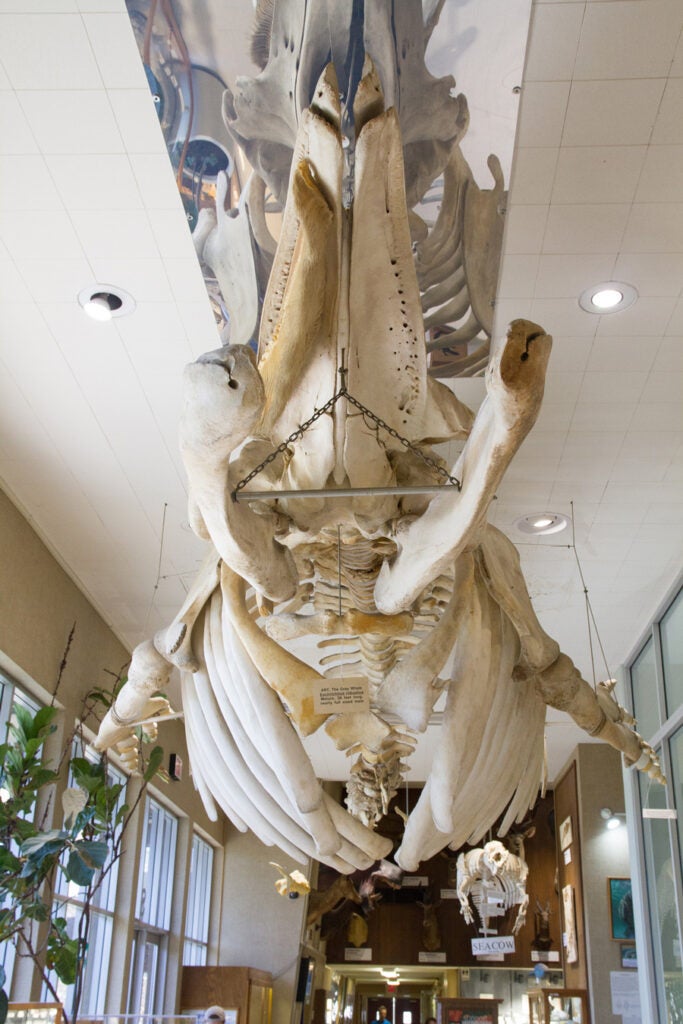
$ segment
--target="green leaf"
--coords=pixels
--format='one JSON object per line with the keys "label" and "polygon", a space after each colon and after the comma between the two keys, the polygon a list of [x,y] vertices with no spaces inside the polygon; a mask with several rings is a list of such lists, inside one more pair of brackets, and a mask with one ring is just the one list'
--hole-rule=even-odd
{"label": "green leaf", "polygon": [[[34,720],[34,726],[37,732],[41,733],[46,729],[52,725],[52,722],[57,713],[57,708],[53,706],[47,706],[40,709],[36,714]],[[54,731],[53,727],[50,732]]]}
{"label": "green leaf", "polygon": [[61,981],[68,985],[73,984],[76,979],[78,960],[78,941],[75,939],[67,939],[62,947],[55,952],[53,958],[53,965],[56,972]]}
{"label": "green leaf", "polygon": [[71,881],[82,887],[89,885],[92,880],[95,873],[95,869],[89,866],[82,858],[76,850],[72,850],[69,856],[67,864],[64,870],[67,880]]}
{"label": "green leaf", "polygon": [[161,766],[164,756],[164,751],[162,747],[157,746],[150,752],[146,768],[143,775],[144,781],[150,782]]}
{"label": "green leaf", "polygon": [[37,731],[34,724],[34,719],[30,712],[19,704],[13,704],[13,716],[17,724],[13,727],[15,735],[22,733],[24,742],[34,737]]}
{"label": "green leaf", "polygon": [[106,862],[109,852],[109,847],[106,842],[97,840],[81,840],[74,843],[74,848],[87,865],[91,867],[95,870],[102,868]]}
{"label": "green leaf", "polygon": [[50,830],[45,832],[41,832],[37,835],[29,838],[24,841],[20,848],[20,855],[29,857],[41,849],[47,844],[62,843],[69,838],[68,832],[60,830]]}
{"label": "green leaf", "polygon": [[40,901],[36,901],[23,907],[23,916],[35,921],[43,922],[48,920],[50,916],[49,908],[45,904]]}

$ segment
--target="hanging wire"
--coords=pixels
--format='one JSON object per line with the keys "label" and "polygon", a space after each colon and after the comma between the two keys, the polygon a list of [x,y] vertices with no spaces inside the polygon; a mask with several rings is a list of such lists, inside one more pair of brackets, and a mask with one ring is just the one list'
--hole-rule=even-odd
{"label": "hanging wire", "polygon": [[601,653],[608,680],[613,678],[609,667],[604,649],[597,626],[580,560],[576,546],[575,531],[574,502],[570,500],[571,514],[572,540],[571,547],[573,551],[584,593],[586,612],[587,628],[594,690],[596,686],[596,677],[593,644],[593,630]]}
{"label": "hanging wire", "polygon": [[165,533],[166,514],[169,503],[165,502],[163,508],[160,542],[156,580],[153,589],[152,595],[146,615],[143,628],[143,633],[146,633],[148,623],[154,604],[161,579],[161,570]]}
{"label": "hanging wire", "polygon": [[337,539],[337,546],[338,564],[337,568],[338,572],[338,612],[340,620],[342,616],[342,574],[341,551],[341,524],[338,524],[337,531],[338,536]]}

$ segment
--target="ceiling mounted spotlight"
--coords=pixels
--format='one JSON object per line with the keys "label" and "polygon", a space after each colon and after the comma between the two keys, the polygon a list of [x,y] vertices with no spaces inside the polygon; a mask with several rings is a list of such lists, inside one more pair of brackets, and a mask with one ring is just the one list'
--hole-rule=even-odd
{"label": "ceiling mounted spotlight", "polygon": [[78,301],[85,313],[95,320],[103,322],[132,313],[135,308],[135,301],[130,295],[121,289],[110,285],[99,284],[83,289],[78,296]]}
{"label": "ceiling mounted spotlight", "polygon": [[617,312],[627,308],[635,302],[638,297],[638,293],[634,287],[628,284],[620,282],[605,282],[586,289],[580,296],[578,301],[581,308],[590,313],[601,315]]}
{"label": "ceiling mounted spotlight", "polygon": [[566,515],[557,513],[545,512],[522,516],[515,521],[516,528],[522,532],[527,534],[544,536],[554,534],[566,529],[570,521]]}
{"label": "ceiling mounted spotlight", "polygon": [[600,816],[605,822],[605,827],[609,830],[613,830],[620,827],[622,823],[621,819],[625,819],[626,815],[621,812],[613,812],[609,807],[603,807],[600,811]]}

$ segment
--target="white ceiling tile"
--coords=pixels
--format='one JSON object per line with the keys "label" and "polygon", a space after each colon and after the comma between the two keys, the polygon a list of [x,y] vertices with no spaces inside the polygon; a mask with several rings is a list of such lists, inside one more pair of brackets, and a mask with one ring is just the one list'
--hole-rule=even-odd
{"label": "white ceiling tile", "polygon": [[636,410],[631,425],[634,430],[657,431],[670,429],[674,431],[680,431],[683,426],[683,403],[679,400],[672,403],[641,403]]}
{"label": "white ceiling tile", "polygon": [[0,123],[2,127],[0,134],[0,153],[16,154],[29,153],[37,153],[39,148],[28,121],[14,92],[3,90],[0,93]]}
{"label": "white ceiling tile", "polygon": [[0,62],[0,90],[10,90],[12,87],[11,83]]}
{"label": "white ceiling tile", "polygon": [[597,336],[618,335],[623,338],[635,335],[642,335],[646,333],[663,334],[669,322],[677,300],[672,297],[662,297],[658,298],[642,297],[636,303],[624,310],[614,313],[597,317],[598,321]]}
{"label": "white ceiling tile", "polygon": [[21,13],[25,14],[34,13],[46,13],[73,12],[78,10],[75,0],[0,0],[0,11],[7,13]]}
{"label": "white ceiling tile", "polygon": [[648,4],[636,0],[623,0],[617,3],[591,3],[586,6],[574,71],[575,79],[638,78],[663,78],[668,74],[682,26],[681,7],[677,0],[649,0]]}
{"label": "white ceiling tile", "polygon": [[502,263],[501,274],[497,294],[499,298],[529,297],[533,294],[538,264],[538,255],[509,254]]}
{"label": "white ceiling tile", "polygon": [[679,336],[683,335],[683,299],[679,299],[674,308],[668,323],[666,327],[665,334],[670,336],[673,335]]}
{"label": "white ceiling tile", "polygon": [[557,147],[561,140],[565,113],[569,96],[570,82],[528,82],[523,85],[518,125],[517,147]]}
{"label": "white ceiling tile", "polygon": [[624,438],[622,455],[626,454],[633,457],[646,458],[654,454],[670,459],[677,453],[683,444],[683,432],[632,431],[626,434]]}
{"label": "white ceiling tile", "polygon": [[676,203],[640,203],[633,206],[629,216],[622,247],[625,252],[666,252],[679,253],[683,252],[683,202]]}
{"label": "white ceiling tile", "polygon": [[83,257],[82,249],[67,213],[63,211],[51,211],[0,211],[0,237],[17,259],[40,257],[44,258],[69,259]]}
{"label": "white ceiling tile", "polygon": [[148,215],[149,221],[162,258],[190,258],[194,252],[191,233],[182,204],[177,204],[174,208],[166,209],[148,209]]}
{"label": "white ceiling tile", "polygon": [[560,506],[564,503],[574,502],[577,515],[582,514],[586,520],[590,518],[580,510],[590,506],[593,515],[597,514],[597,507],[603,495],[605,487],[604,481],[586,480],[581,473],[573,480],[559,481],[553,484],[551,495],[551,502],[553,507]]}
{"label": "white ceiling tile", "polygon": [[605,253],[616,252],[619,247],[629,215],[629,205],[616,203],[608,205],[582,204],[570,204],[550,207],[543,244],[543,253]]}
{"label": "white ceiling tile", "polygon": [[108,91],[108,97],[126,147],[129,153],[165,153],[165,145],[155,107],[149,90],[145,88],[137,89],[117,89]]}
{"label": "white ceiling tile", "polygon": [[651,139],[653,144],[683,144],[683,77],[670,77],[666,84],[660,107],[658,111]]}
{"label": "white ceiling tile", "polygon": [[115,284],[129,293],[137,303],[148,302],[160,303],[170,301],[173,297],[164,265],[158,256],[142,259],[105,257],[92,259],[91,264],[97,280],[102,283]]}
{"label": "white ceiling tile", "polygon": [[178,259],[164,259],[163,264],[168,278],[171,291],[175,300],[179,302],[204,302],[206,297],[206,288],[197,257]]}
{"label": "white ceiling tile", "polygon": [[547,373],[544,396],[544,402],[573,403],[577,402],[583,379],[583,373],[576,371],[561,371],[553,368],[552,372]]}
{"label": "white ceiling tile", "polygon": [[649,80],[634,80],[573,82],[569,98],[562,142],[566,146],[634,146],[647,144],[656,118],[664,87],[664,79]]}
{"label": "white ceiling tile", "polygon": [[73,210],[71,216],[74,226],[86,254],[91,259],[111,258],[122,259],[128,254],[134,254],[136,258],[147,258],[157,256],[158,250],[146,214],[142,211],[116,210]]}
{"label": "white ceiling tile", "polygon": [[585,460],[595,455],[602,458],[616,458],[623,444],[622,436],[613,434],[589,433],[574,434],[570,433],[566,439],[562,456]]}
{"label": "white ceiling tile", "polygon": [[596,327],[596,318],[582,309],[575,298],[534,298],[531,304],[530,315],[535,322],[539,323],[552,335],[556,325],[561,326],[562,330],[577,336],[584,335],[591,338],[594,334]]}
{"label": "white ceiling tile", "polygon": [[547,487],[546,481],[552,479],[555,474],[558,463],[558,457],[548,458],[523,458],[520,453],[519,457],[514,458],[506,473],[510,480],[539,481]]}
{"label": "white ceiling tile", "polygon": [[52,154],[45,158],[57,187],[65,205],[72,210],[131,209],[142,209],[144,205],[128,157],[123,154],[109,154],[105,157],[100,154]]}
{"label": "white ceiling tile", "polygon": [[535,426],[523,441],[522,446],[520,450],[524,456],[542,457],[548,454],[561,452],[567,436],[565,431],[548,431],[540,430]]}
{"label": "white ceiling tile", "polygon": [[87,90],[101,88],[102,82],[81,17],[77,14],[24,13],[20,14],[0,14],[0,59],[16,90],[79,89]]}
{"label": "white ceiling tile", "polygon": [[78,293],[88,285],[96,283],[90,264],[84,258],[76,259],[43,259],[23,258],[17,260],[17,266],[35,300],[40,301],[71,301],[76,302]]}
{"label": "white ceiling tile", "polygon": [[531,27],[524,75],[527,81],[539,81],[566,80],[571,79],[585,6],[583,2],[552,5],[535,5],[532,11]]}
{"label": "white ceiling tile", "polygon": [[653,369],[657,371],[664,371],[668,372],[672,371],[676,373],[683,372],[683,336],[676,337],[667,337],[662,340],[657,352],[653,361]]}
{"label": "white ceiling tile", "polygon": [[62,210],[62,202],[55,187],[44,158],[38,154],[7,154],[0,156],[0,210]]}
{"label": "white ceiling tile", "polygon": [[592,402],[586,403],[577,403],[571,425],[572,431],[588,431],[623,432],[630,426],[635,410],[635,405],[622,402]]}
{"label": "white ceiling tile", "polygon": [[522,148],[517,151],[513,169],[509,205],[543,204],[549,202],[552,189],[558,152],[557,148]]}
{"label": "white ceiling tile", "polygon": [[573,297],[578,305],[578,298],[585,289],[599,282],[611,279],[614,262],[614,256],[603,254],[585,253],[580,255],[544,254],[540,257],[536,282],[535,297],[544,298]]}
{"label": "white ceiling tile", "polygon": [[602,146],[564,147],[560,150],[552,193],[552,202],[557,203],[624,203],[633,201],[647,150],[645,146]]}
{"label": "white ceiling tile", "polygon": [[105,87],[109,89],[128,88],[144,88],[146,81],[141,58],[136,43],[130,20],[125,12],[119,13],[83,13],[83,20]]}
{"label": "white ceiling tile", "polygon": [[591,371],[608,371],[623,366],[628,366],[631,371],[647,371],[652,367],[662,342],[660,337],[610,337],[601,335],[595,339],[588,363],[587,369]]}
{"label": "white ceiling tile", "polygon": [[524,298],[501,298],[496,300],[494,316],[493,333],[494,339],[499,339],[505,336],[509,323],[516,318],[524,317],[528,317],[531,304],[531,300]]}
{"label": "white ceiling tile", "polygon": [[537,254],[541,246],[544,234],[548,211],[548,207],[544,205],[527,205],[525,206],[511,206],[506,213],[504,250],[506,254]]}
{"label": "white ceiling tile", "polygon": [[675,547],[668,539],[661,542],[639,540],[632,545],[628,553],[628,560],[633,564],[647,567],[650,573],[653,569],[662,568],[671,564],[680,566],[680,557],[683,550],[683,546],[680,542]]}
{"label": "white ceiling tile", "polygon": [[677,503],[673,502],[654,502],[649,506],[647,514],[647,523],[652,524],[673,524],[680,528],[681,523],[683,523],[683,501]]}
{"label": "white ceiling tile", "polygon": [[596,456],[591,458],[566,457],[562,456],[559,462],[555,476],[556,481],[572,481],[578,478],[589,481],[604,482],[609,476],[614,460],[613,456],[601,457]]}
{"label": "white ceiling tile", "polygon": [[206,351],[210,351],[220,345],[220,334],[208,299],[198,302],[180,302],[176,304],[185,328],[194,359]]}
{"label": "white ceiling tile", "polygon": [[586,369],[593,342],[592,336],[568,336],[553,334],[553,343],[549,365],[549,376],[557,371],[570,371],[579,372]]}
{"label": "white ceiling tile", "polygon": [[83,12],[114,12],[125,13],[126,9],[126,0],[76,0],[77,5],[79,10]]}
{"label": "white ceiling tile", "polygon": [[5,258],[0,258],[0,303],[10,302],[19,303],[32,302],[32,296],[13,261]]}
{"label": "white ceiling tile", "polygon": [[17,94],[41,150],[45,153],[84,153],[106,154],[123,152],[123,144],[106,94],[102,91],[87,90],[26,91]]}
{"label": "white ceiling tile", "polygon": [[618,255],[614,270],[614,279],[631,284],[636,288],[640,296],[679,295],[683,289],[683,253],[627,253]]}
{"label": "white ceiling tile", "polygon": [[595,523],[641,523],[645,518],[649,504],[649,498],[635,490],[631,483],[623,483],[609,482],[605,489],[605,495],[596,512]]}
{"label": "white ceiling tile", "polygon": [[646,403],[659,402],[683,402],[683,372],[679,373],[652,371],[647,379],[641,400]]}
{"label": "white ceiling tile", "polygon": [[193,357],[184,325],[174,304],[147,302],[140,301],[133,315],[116,320],[116,327],[138,372],[143,378],[156,373],[177,373],[179,381],[183,368]]}
{"label": "white ceiling tile", "polygon": [[678,202],[683,194],[683,145],[667,145],[663,146],[649,146],[635,197],[637,202]]}
{"label": "white ceiling tile", "polygon": [[131,154],[130,161],[141,193],[144,198],[145,206],[150,209],[172,210],[182,208],[182,204],[172,166],[166,153],[161,154],[153,153]]}
{"label": "white ceiling tile", "polygon": [[635,484],[650,484],[659,483],[663,481],[670,466],[670,461],[654,457],[646,458],[648,459],[621,458],[616,461],[610,473],[610,480],[617,482],[626,482],[630,481]]}
{"label": "white ceiling tile", "polygon": [[543,430],[551,431],[560,430],[567,430],[571,424],[575,408],[575,404],[571,403],[547,403],[542,406],[536,422],[536,426]]}

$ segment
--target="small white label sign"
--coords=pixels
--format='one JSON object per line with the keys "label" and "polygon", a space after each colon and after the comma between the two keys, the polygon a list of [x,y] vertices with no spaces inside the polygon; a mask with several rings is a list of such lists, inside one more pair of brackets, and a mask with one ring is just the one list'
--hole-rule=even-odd
{"label": "small white label sign", "polygon": [[402,888],[411,887],[421,887],[429,885],[429,880],[428,876],[404,876],[402,883]]}
{"label": "small white label sign", "polygon": [[354,713],[368,711],[370,707],[369,701],[368,680],[363,677],[355,677],[341,680],[330,679],[317,684],[314,698],[314,713],[319,714],[333,714]]}
{"label": "small white label sign", "polygon": [[458,898],[457,891],[456,889],[448,888],[442,888],[440,891],[440,898],[443,900],[453,900]]}
{"label": "small white label sign", "polygon": [[564,850],[563,855],[565,865],[569,864],[572,860],[571,847]]}
{"label": "small white label sign", "polygon": [[418,955],[419,963],[446,963],[446,952],[428,952],[420,951]]}
{"label": "small white label sign", "polygon": [[363,948],[345,947],[345,961],[361,962],[370,961],[372,960],[372,948]]}
{"label": "small white label sign", "polygon": [[531,950],[531,958],[532,962],[559,962],[560,958],[559,951],[547,950],[549,951],[543,951]]}
{"label": "small white label sign", "polygon": [[515,952],[515,941],[514,936],[500,936],[479,938],[471,940],[472,952],[473,956],[488,956],[489,954],[500,955],[510,954]]}

